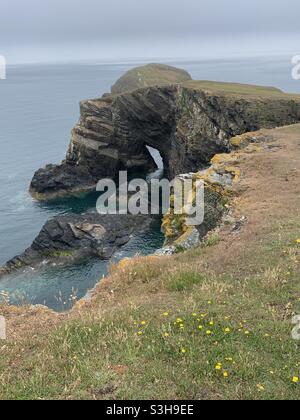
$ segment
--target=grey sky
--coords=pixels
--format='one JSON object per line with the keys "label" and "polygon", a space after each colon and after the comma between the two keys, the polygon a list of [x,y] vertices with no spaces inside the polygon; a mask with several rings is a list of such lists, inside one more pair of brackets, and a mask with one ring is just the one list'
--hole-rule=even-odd
{"label": "grey sky", "polygon": [[126,58],[154,56],[177,57],[205,55],[213,56],[235,54],[275,53],[296,51],[297,45],[300,45],[300,0],[139,0],[1,0],[0,18],[0,54],[5,54],[12,62],[67,58],[87,59],[93,57],[97,59]]}

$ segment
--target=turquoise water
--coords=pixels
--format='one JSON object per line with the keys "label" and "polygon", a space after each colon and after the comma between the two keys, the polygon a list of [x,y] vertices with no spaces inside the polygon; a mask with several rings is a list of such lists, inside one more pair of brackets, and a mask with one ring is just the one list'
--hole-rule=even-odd
{"label": "turquoise water", "polygon": [[[40,204],[32,200],[27,191],[34,171],[48,163],[57,163],[63,159],[69,142],[71,129],[79,117],[79,100],[100,96],[107,91],[117,78],[137,63],[129,64],[90,64],[32,65],[8,67],[7,80],[0,82],[0,265],[20,253],[30,245],[47,219],[55,215],[73,212],[79,213],[95,208],[97,194],[91,194],[83,198],[61,200],[50,204]],[[109,262],[90,260],[83,264],[61,268],[46,268],[38,273],[30,271],[9,277],[0,281],[0,290],[11,293],[13,303],[25,301],[37,304],[45,304],[57,310],[71,306],[70,295],[74,294],[81,298],[107,271]],[[171,63],[187,69],[195,79],[204,79],[272,85],[290,92],[300,92],[300,83],[291,78],[290,56],[281,58],[198,61]],[[119,259],[128,255],[151,253],[162,245],[163,239],[158,220],[149,231],[135,237],[115,258]]]}
{"label": "turquoise water", "polygon": [[135,235],[128,244],[116,252],[111,261],[102,261],[98,259],[91,259],[80,264],[61,267],[47,267],[36,272],[29,269],[19,274],[8,276],[0,282],[0,290],[9,293],[10,303],[21,303],[42,304],[58,311],[69,309],[73,304],[75,300],[84,296],[87,292],[87,290],[92,289],[99,280],[108,273],[109,265],[130,256],[151,254],[162,245],[163,240],[163,236],[160,231],[161,221],[156,219],[153,223],[150,229],[140,234]]}

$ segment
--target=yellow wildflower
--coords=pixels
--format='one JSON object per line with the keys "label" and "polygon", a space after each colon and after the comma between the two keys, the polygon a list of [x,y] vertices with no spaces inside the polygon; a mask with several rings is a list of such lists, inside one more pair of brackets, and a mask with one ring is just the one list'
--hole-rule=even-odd
{"label": "yellow wildflower", "polygon": [[299,377],[294,376],[292,380],[293,383],[298,384],[299,382]]}

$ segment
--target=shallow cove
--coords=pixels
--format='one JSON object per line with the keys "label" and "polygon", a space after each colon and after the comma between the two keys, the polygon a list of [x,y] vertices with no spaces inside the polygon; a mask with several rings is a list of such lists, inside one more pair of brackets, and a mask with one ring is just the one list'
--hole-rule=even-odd
{"label": "shallow cove", "polygon": [[164,239],[161,230],[161,221],[158,219],[153,222],[150,229],[133,236],[129,243],[117,252],[110,261],[105,261],[96,259],[92,259],[76,264],[68,265],[61,267],[46,267],[41,270],[35,271],[28,269],[24,272],[13,274],[2,279],[0,283],[0,290],[9,294],[10,299],[10,303],[17,304],[43,304],[57,311],[63,311],[71,308],[76,300],[85,296],[88,290],[93,288],[98,281],[107,274],[110,263],[119,261],[126,257],[131,257],[137,254],[146,255],[151,254],[162,245]]}
{"label": "shallow cove", "polygon": [[[152,222],[149,228],[144,231],[133,234],[129,242],[117,251],[110,260],[102,260],[94,258],[62,266],[56,265],[46,266],[42,269],[27,268],[19,272],[4,277],[0,282],[0,292],[9,297],[9,302],[13,304],[41,304],[57,311],[64,311],[70,309],[78,299],[80,299],[104,277],[108,274],[110,264],[118,262],[124,258],[138,255],[148,255],[154,253],[164,243],[164,236],[161,231],[161,217],[157,216]],[[60,213],[63,208],[66,213],[83,213],[89,210],[94,210],[99,193],[93,192],[88,194],[80,194],[76,197],[67,197],[39,205]],[[157,165],[157,170],[147,175],[135,174],[141,178],[145,178],[149,182],[153,178],[160,178],[163,174],[163,163],[159,152],[154,149],[148,148]]]}

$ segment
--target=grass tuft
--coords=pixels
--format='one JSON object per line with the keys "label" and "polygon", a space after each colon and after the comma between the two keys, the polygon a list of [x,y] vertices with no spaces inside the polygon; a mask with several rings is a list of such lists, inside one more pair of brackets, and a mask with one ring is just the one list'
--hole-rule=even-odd
{"label": "grass tuft", "polygon": [[169,291],[175,291],[179,292],[188,291],[192,290],[195,285],[198,285],[202,283],[206,280],[206,278],[200,274],[196,272],[190,271],[192,272],[182,272],[175,275],[170,279],[168,283],[167,288]]}

